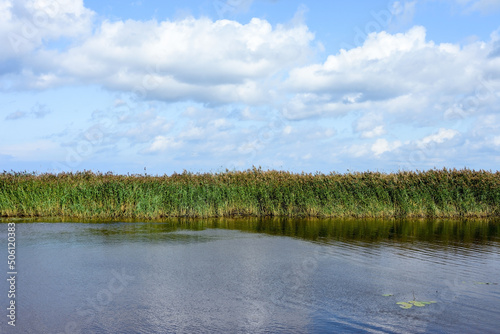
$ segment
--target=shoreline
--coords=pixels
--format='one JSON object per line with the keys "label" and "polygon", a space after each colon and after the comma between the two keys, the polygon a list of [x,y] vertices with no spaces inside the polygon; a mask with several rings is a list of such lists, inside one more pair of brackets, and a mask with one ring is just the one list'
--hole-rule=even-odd
{"label": "shoreline", "polygon": [[332,215],[328,216],[324,215],[257,215],[241,215],[237,214],[210,216],[187,215],[179,216],[175,215],[151,217],[151,216],[97,216],[77,216],[63,215],[57,216],[29,215],[0,215],[0,223],[9,219],[34,220],[42,220],[46,219],[51,220],[97,220],[99,221],[112,219],[109,221],[132,222],[138,221],[153,222],[160,222],[164,220],[181,219],[189,220],[208,219],[336,219],[383,220],[399,220],[403,219],[414,220],[453,220],[476,219],[480,220],[500,218],[500,214],[473,214],[461,215],[392,215],[380,216],[374,215],[370,216],[364,215]]}

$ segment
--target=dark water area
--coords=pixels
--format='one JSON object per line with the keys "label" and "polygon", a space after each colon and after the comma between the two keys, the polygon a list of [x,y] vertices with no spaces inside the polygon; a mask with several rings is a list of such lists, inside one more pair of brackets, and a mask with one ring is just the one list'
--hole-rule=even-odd
{"label": "dark water area", "polygon": [[391,333],[498,333],[500,328],[500,220],[401,220],[237,219],[187,220],[177,219],[158,222],[33,222],[25,220],[3,220],[0,226],[2,269],[7,279],[7,222],[16,221],[16,327],[9,326],[7,315],[9,283],[4,278],[0,285],[0,306],[4,310],[0,322],[0,333]]}

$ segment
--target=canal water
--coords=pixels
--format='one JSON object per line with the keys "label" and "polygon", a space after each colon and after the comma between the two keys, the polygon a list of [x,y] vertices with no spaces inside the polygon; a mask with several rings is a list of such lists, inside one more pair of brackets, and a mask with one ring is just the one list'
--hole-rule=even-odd
{"label": "canal water", "polygon": [[[281,219],[239,219],[177,220],[155,222],[35,222],[16,220],[16,327],[9,326],[7,315],[9,284],[4,278],[0,285],[0,300],[3,311],[0,333],[391,333],[498,333],[500,328],[500,222],[491,220],[369,220]],[[14,220],[4,220],[0,227],[2,267],[7,279],[7,222]]]}

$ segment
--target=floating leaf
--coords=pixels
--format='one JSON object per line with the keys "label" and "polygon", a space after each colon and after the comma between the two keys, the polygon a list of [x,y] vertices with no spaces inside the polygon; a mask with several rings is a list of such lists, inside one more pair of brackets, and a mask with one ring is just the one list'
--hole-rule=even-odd
{"label": "floating leaf", "polygon": [[413,305],[409,303],[405,302],[398,302],[395,304],[399,304],[401,308],[406,309],[408,309],[412,307]]}
{"label": "floating leaf", "polygon": [[437,302],[435,301],[423,302],[419,301],[411,300],[413,301],[403,302],[399,302],[395,303],[398,304],[401,308],[406,309],[408,309],[414,306],[419,307],[423,307],[430,304],[435,303]]}
{"label": "floating leaf", "polygon": [[393,294],[383,294],[382,296],[386,297],[393,296]]}

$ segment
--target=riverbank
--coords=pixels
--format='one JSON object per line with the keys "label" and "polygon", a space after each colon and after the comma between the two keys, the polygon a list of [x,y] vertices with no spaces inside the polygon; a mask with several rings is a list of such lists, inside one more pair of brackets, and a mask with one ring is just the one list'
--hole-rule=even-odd
{"label": "riverbank", "polygon": [[481,217],[500,216],[500,172],[461,170],[433,170],[422,172],[402,172],[386,174],[375,172],[340,174],[296,174],[280,171],[265,171],[256,168],[246,171],[228,171],[221,173],[194,174],[186,172],[169,176],[119,175],[86,172],[52,174],[6,173],[0,174],[0,217],[52,217],[157,219],[167,217],[223,217],[246,216],[333,217],[443,217]]}

